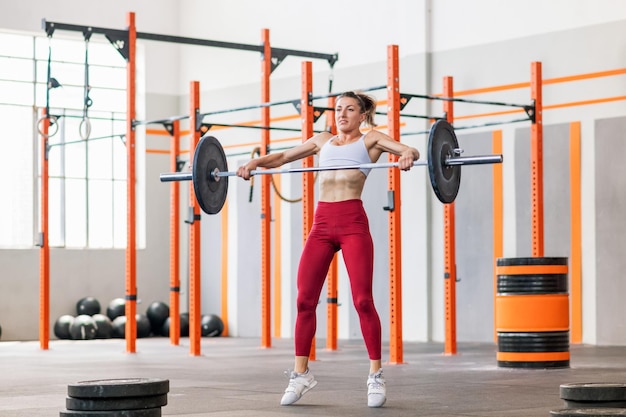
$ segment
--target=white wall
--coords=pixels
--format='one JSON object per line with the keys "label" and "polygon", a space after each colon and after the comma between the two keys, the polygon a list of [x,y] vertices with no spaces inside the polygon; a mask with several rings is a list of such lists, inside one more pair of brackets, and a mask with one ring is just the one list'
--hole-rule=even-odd
{"label": "white wall", "polygon": [[[626,3],[620,0],[575,1],[561,0],[546,1],[503,2],[496,0],[418,0],[358,0],[344,1],[341,9],[334,0],[320,0],[306,7],[290,0],[274,0],[268,3],[249,0],[220,1],[216,0],[129,0],[118,4],[93,0],[33,0],[26,2],[0,0],[0,29],[41,33],[41,20],[122,29],[126,28],[126,12],[135,11],[137,31],[185,36],[255,45],[261,43],[261,29],[270,28],[270,41],[273,47],[328,53],[340,53],[336,69],[378,62],[387,44],[398,44],[402,56],[462,48],[626,19]],[[187,46],[179,48],[163,43],[146,42],[155,52],[148,54],[148,92],[187,94],[188,80],[197,79],[208,89],[259,81],[259,63],[256,53]],[[300,70],[298,59],[288,60],[275,72],[277,78],[298,75]]]}
{"label": "white wall", "polygon": [[[187,0],[180,3],[180,31],[181,35],[257,45],[261,42],[260,32],[264,28],[270,29],[270,42],[273,47],[328,53],[340,53],[335,69],[347,68],[380,61],[388,44],[399,44],[401,56],[449,50],[519,38],[619,20],[626,18],[626,3],[620,0],[576,1],[561,0],[555,1],[532,0],[520,2],[489,0],[389,0],[353,0],[345,1],[321,0],[306,5],[288,0],[275,0],[268,2],[249,0],[222,1]],[[199,50],[195,47],[183,48],[181,80],[199,79],[208,89],[259,81],[259,62],[255,53]],[[273,76],[280,78],[299,74],[298,59],[286,59]],[[191,20],[188,16],[199,16],[204,19]],[[184,81],[180,91],[186,93]]]}

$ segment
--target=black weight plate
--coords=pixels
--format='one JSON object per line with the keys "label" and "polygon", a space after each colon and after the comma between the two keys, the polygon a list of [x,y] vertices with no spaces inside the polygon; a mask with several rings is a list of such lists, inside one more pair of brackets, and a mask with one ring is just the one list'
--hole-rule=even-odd
{"label": "black weight plate", "polygon": [[568,266],[568,257],[517,257],[515,258],[497,258],[497,266],[522,266],[555,265]]}
{"label": "black weight plate", "polygon": [[158,379],[154,378],[128,378],[124,379],[110,379],[83,381],[73,384],[68,385],[68,396],[74,398],[109,398],[149,396],[167,394],[169,391],[169,380]]}
{"label": "black weight plate", "polygon": [[560,384],[560,398],[565,400],[586,401],[626,401],[626,384],[618,383],[572,383],[568,384]]}
{"label": "black weight plate", "polygon": [[547,352],[567,352],[569,349],[569,331],[559,331],[555,332],[497,332],[498,346],[499,352],[534,352],[538,353]]}
{"label": "black weight plate", "polygon": [[618,416],[626,416],[626,409],[618,408],[583,408],[579,409],[562,409],[549,411],[551,416],[568,417],[595,417]]}
{"label": "black weight plate", "polygon": [[200,140],[194,153],[192,172],[192,177],[195,195],[198,202],[202,210],[208,214],[217,214],[222,208],[226,199],[228,188],[228,177],[221,177],[215,178],[212,174],[216,169],[221,172],[227,172],[228,170],[226,157],[223,149],[217,138],[210,136],[204,136]]}
{"label": "black weight plate", "polygon": [[584,401],[564,400],[565,407],[570,409],[587,408],[593,407],[596,408],[626,408],[626,401]]}
{"label": "black weight plate", "polygon": [[60,417],[162,417],[162,411],[160,407],[158,408],[135,410],[123,410],[101,411],[89,411],[67,410],[60,411]]}
{"label": "black weight plate", "polygon": [[565,294],[568,290],[568,278],[567,274],[526,274],[522,275],[497,275],[497,294]]}
{"label": "black weight plate", "polygon": [[445,204],[451,203],[455,200],[460,186],[461,174],[461,165],[448,166],[445,164],[446,158],[455,156],[454,150],[458,148],[458,142],[452,126],[446,120],[438,120],[433,126],[430,131],[428,145],[428,165],[431,183],[434,191],[439,200]]}
{"label": "black weight plate", "polygon": [[128,410],[147,409],[161,407],[167,405],[167,394],[162,394],[153,396],[133,397],[101,398],[96,399],[90,398],[74,398],[70,397],[66,398],[66,409],[70,410],[87,411],[101,411]]}

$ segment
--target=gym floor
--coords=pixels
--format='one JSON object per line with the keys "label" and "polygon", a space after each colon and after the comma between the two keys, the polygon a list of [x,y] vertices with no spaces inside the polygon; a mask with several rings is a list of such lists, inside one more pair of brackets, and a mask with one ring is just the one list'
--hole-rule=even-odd
{"label": "gym floor", "polygon": [[[459,343],[457,355],[443,355],[443,345],[434,343],[404,343],[404,365],[383,365],[388,389],[388,401],[382,409],[369,409],[366,405],[366,381],[368,361],[362,341],[339,341],[339,349],[335,351],[324,350],[324,340],[318,340],[317,360],[310,364],[319,384],[293,406],[280,406],[279,401],[288,380],[283,372],[292,366],[292,339],[273,339],[271,348],[260,348],[260,339],[222,338],[202,338],[202,356],[190,356],[187,337],[177,346],[171,345],[168,338],[137,339],[137,354],[126,353],[124,339],[80,341],[51,341],[49,350],[40,350],[38,342],[0,342],[0,415],[4,417],[56,417],[64,409],[68,385],[83,381],[113,378],[157,378],[169,380],[168,404],[162,408],[162,415],[183,417],[220,416],[250,417],[267,416],[417,416],[467,416],[546,417],[553,410],[565,408],[558,391],[560,384],[589,382],[610,383],[626,383],[626,347],[570,346],[571,368],[539,370],[497,368],[495,345]],[[387,345],[383,356],[388,358]]]}

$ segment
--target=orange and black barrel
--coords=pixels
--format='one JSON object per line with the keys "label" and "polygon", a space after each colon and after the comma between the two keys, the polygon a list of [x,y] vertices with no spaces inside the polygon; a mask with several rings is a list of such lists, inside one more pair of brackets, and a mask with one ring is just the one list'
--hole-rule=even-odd
{"label": "orange and black barrel", "polygon": [[568,259],[564,257],[529,257],[527,258],[498,258],[496,264],[497,291],[495,309],[495,318],[498,344],[497,363],[499,367],[540,369],[569,367],[570,360],[569,345],[569,305],[568,282]]}

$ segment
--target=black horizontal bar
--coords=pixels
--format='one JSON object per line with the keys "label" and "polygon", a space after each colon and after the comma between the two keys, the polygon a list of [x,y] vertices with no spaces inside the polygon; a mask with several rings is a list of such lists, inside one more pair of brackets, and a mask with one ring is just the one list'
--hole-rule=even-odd
{"label": "black horizontal bar", "polygon": [[296,56],[305,58],[322,59],[327,61],[332,68],[338,59],[338,53],[330,54],[289,49],[271,47],[272,54],[280,54],[288,56]]}
{"label": "black horizontal bar", "polygon": [[185,37],[169,35],[155,34],[151,33],[137,32],[137,39],[141,39],[148,40],[166,42],[191,45],[216,47],[230,49],[235,49],[259,52],[263,52],[263,45],[255,45],[235,43],[221,41],[209,40]]}
{"label": "black horizontal bar", "polygon": [[[141,32],[137,32],[135,36],[139,39],[190,45],[205,46],[250,51],[264,53],[264,46],[202,39],[185,37]],[[128,35],[128,31],[124,30],[112,29],[90,26],[77,25],[53,22],[49,22],[42,18],[42,24],[45,31],[48,36],[52,36],[55,30],[60,30],[80,32],[86,36],[90,36],[94,33],[106,35],[113,35],[122,38]],[[327,61],[331,67],[333,66],[338,59],[338,53],[332,54],[271,47],[272,54],[286,56],[290,55],[315,59],[322,59]]]}
{"label": "black horizontal bar", "polygon": [[[335,93],[331,93],[323,95],[314,96],[310,97],[310,100],[315,100],[333,97],[337,97],[345,93],[343,92],[339,92]],[[361,89],[356,89],[353,91],[364,92],[369,92],[388,88],[386,84],[381,86],[377,86]]]}
{"label": "black horizontal bar", "polygon": [[[516,119],[504,121],[494,122],[490,122],[482,124],[474,125],[458,126],[454,125],[453,127],[455,131],[485,127],[489,127],[493,126],[509,124],[523,122],[532,121],[528,118],[523,119]],[[400,133],[400,136],[406,136],[415,135],[426,134],[430,133],[430,130],[423,130],[425,131],[408,132]]]}
{"label": "black horizontal bar", "polygon": [[295,106],[300,103],[300,99],[293,100],[288,100],[272,102],[263,103],[252,105],[235,108],[213,111],[201,114],[198,115],[200,120],[206,116],[229,113],[234,112],[240,111],[251,110],[260,108],[271,107],[277,105],[292,104]]}
{"label": "black horizontal bar", "polygon": [[[222,110],[218,110],[200,114],[198,119],[202,120],[203,117],[213,115],[222,114],[240,111],[251,110],[261,108],[270,107],[278,105],[291,104],[298,108],[302,99],[290,99],[292,100],[287,100],[272,102],[263,103],[257,104]],[[310,100],[314,100],[332,97],[336,97],[342,95],[343,91],[339,93],[333,93],[325,95],[315,96],[311,97]],[[385,84],[384,86],[379,86],[363,89],[357,90],[364,92],[378,90],[388,88]],[[329,108],[328,110],[335,110]]]}
{"label": "black horizontal bar", "polygon": [[430,132],[430,130],[422,130],[424,131],[406,132],[400,133],[400,136],[409,136],[416,135],[429,134]]}
{"label": "black horizontal bar", "polygon": [[253,129],[270,130],[291,131],[296,132],[300,132],[303,130],[299,128],[273,127],[271,126],[242,125],[240,124],[229,124],[215,123],[208,122],[200,124],[209,128],[215,126],[223,127],[246,128]]}
{"label": "black horizontal bar", "polygon": [[[95,120],[116,121],[124,121],[127,119],[123,118],[123,119],[111,117],[95,116],[88,116],[87,118],[90,120]],[[61,118],[76,118],[81,119],[86,118],[82,115],[78,115],[60,114],[52,114],[52,113],[49,115],[60,119]]]}
{"label": "black horizontal bar", "polygon": [[83,33],[87,32],[99,34],[115,34],[119,36],[124,36],[128,34],[127,30],[110,29],[92,26],[88,26],[69,24],[54,22],[49,22],[42,18],[42,24],[45,31],[48,36],[52,36],[55,30],[59,30],[79,32]]}
{"label": "black horizontal bar", "polygon": [[525,109],[534,107],[532,105],[511,103],[492,101],[475,100],[459,98],[438,96],[419,94],[407,94],[403,93],[403,96],[414,98],[428,99],[435,100],[446,101],[459,102],[479,104],[491,105],[512,107],[516,107]]}
{"label": "black horizontal bar", "polygon": [[[445,117],[443,116],[434,116],[422,115],[404,114],[400,113],[399,117],[416,118],[430,120],[438,120],[445,119]],[[326,107],[316,107],[317,110],[324,111],[335,111],[335,109],[334,108]],[[375,112],[376,115],[388,115],[388,113],[386,112]]]}
{"label": "black horizontal bar", "polygon": [[474,125],[458,126],[454,126],[454,130],[460,130],[477,128],[494,126],[501,125],[516,123],[523,122],[527,122],[532,120],[528,118],[523,118],[525,119],[516,119],[505,121],[493,122],[489,122],[482,124]]}
{"label": "black horizontal bar", "polygon": [[144,121],[134,120],[132,124],[134,128],[134,126],[144,125],[155,124],[166,124],[174,122],[174,121],[185,120],[189,118],[189,115],[182,115],[180,116],[173,116],[168,118],[151,120]]}
{"label": "black horizontal bar", "polygon": [[[443,116],[436,116],[420,115],[406,114],[400,113],[400,117],[416,118],[430,120],[442,120],[446,118]],[[381,115],[388,115],[388,113],[386,112],[377,112],[374,114]]]}
{"label": "black horizontal bar", "polygon": [[[138,32],[136,37],[139,39],[193,45],[204,46],[251,51],[255,52],[264,53],[264,45],[255,45],[202,39],[168,35],[157,34]],[[314,52],[297,50],[271,47],[271,52],[285,56],[296,56],[309,58],[326,60],[332,67],[338,59],[338,54],[331,54]]]}

